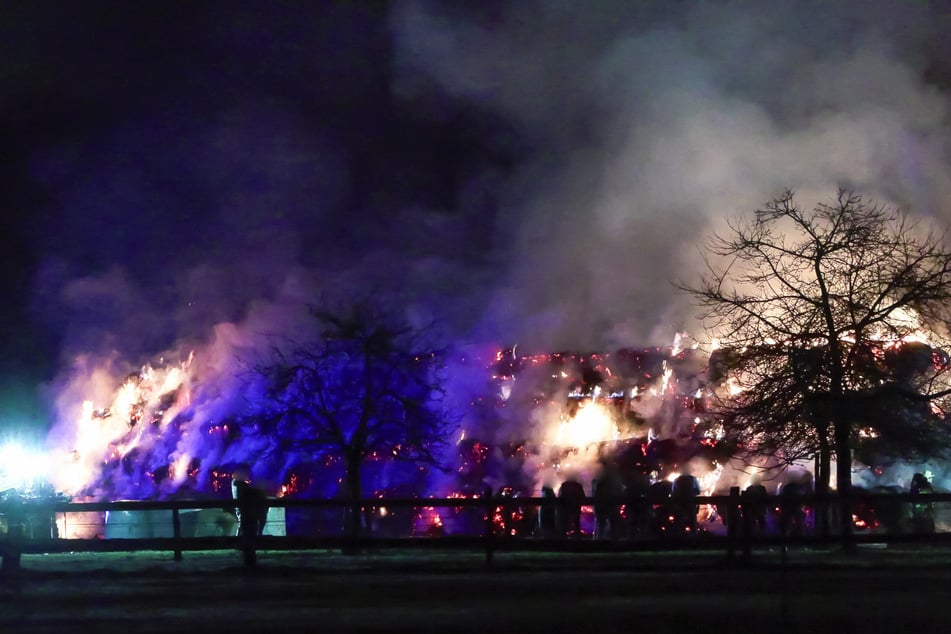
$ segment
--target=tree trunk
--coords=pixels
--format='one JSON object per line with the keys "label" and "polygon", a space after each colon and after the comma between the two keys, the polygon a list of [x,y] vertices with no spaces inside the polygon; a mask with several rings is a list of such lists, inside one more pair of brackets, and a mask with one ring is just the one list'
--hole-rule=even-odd
{"label": "tree trunk", "polygon": [[[819,451],[816,459],[817,463],[816,467],[815,492],[817,496],[827,496],[830,491],[831,467],[831,450],[826,429],[817,429],[819,440]],[[822,536],[828,536],[830,531],[829,508],[826,503],[819,503],[815,505],[816,512],[815,519],[817,533]]]}
{"label": "tree trunk", "polygon": [[361,467],[361,456],[347,455],[346,460],[345,489],[348,505],[345,512],[345,537],[356,538],[360,536],[362,512],[360,506],[362,498]]}
{"label": "tree trunk", "polygon": [[850,496],[852,491],[851,474],[851,463],[852,459],[850,437],[850,424],[840,418],[834,422],[835,442],[835,452],[837,464],[837,470],[836,475],[839,500],[840,525],[840,540],[844,551],[853,553],[856,547],[853,538],[853,527]]}

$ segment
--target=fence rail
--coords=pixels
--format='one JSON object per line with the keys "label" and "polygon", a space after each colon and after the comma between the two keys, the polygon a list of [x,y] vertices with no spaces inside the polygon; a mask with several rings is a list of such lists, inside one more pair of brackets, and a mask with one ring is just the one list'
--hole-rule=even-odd
{"label": "fence rail", "polygon": [[[755,548],[801,544],[833,544],[841,541],[840,497],[807,495],[791,499],[776,495],[750,501],[735,488],[727,495],[701,496],[683,500],[622,496],[607,498],[584,497],[567,503],[563,498],[503,496],[486,493],[478,497],[367,499],[359,501],[359,512],[370,524],[402,511],[413,511],[412,520],[436,521],[438,508],[468,516],[468,530],[419,532],[393,536],[381,530],[346,534],[339,519],[358,506],[343,499],[263,499],[265,508],[308,513],[334,512],[338,527],[337,534],[288,534],[286,529],[273,534],[237,530],[237,516],[254,514],[255,509],[230,499],[97,502],[0,502],[0,554],[3,570],[19,568],[21,555],[65,552],[170,551],[180,560],[184,551],[232,549],[243,553],[245,565],[254,566],[258,550],[398,548],[449,548],[482,551],[489,566],[496,551],[622,552],[697,549],[722,550],[728,562],[748,560]],[[921,494],[855,494],[849,499],[853,528],[849,543],[924,543],[951,546],[951,493]],[[696,512],[706,508],[709,524],[689,533],[673,531],[666,534],[639,526],[639,513],[653,514],[655,520],[666,521],[664,513],[676,513],[678,508]],[[599,535],[595,529],[566,534],[564,524],[544,526],[544,522],[584,510],[597,527],[606,518],[623,524],[622,530]],[[92,518],[91,527],[109,526],[105,516],[125,513],[136,522],[124,537],[101,533],[72,536],[66,530]],[[195,525],[202,510],[219,523],[214,534],[202,535]],[[916,514],[931,515],[930,529],[915,523]],[[798,514],[809,520],[805,525],[790,525],[790,519]],[[949,522],[934,521],[945,505]],[[764,513],[772,520],[767,526],[758,524]]]}

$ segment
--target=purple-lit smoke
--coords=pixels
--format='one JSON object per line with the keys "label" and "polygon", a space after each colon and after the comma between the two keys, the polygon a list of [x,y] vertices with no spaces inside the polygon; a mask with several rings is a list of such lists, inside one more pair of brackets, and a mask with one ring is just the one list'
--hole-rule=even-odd
{"label": "purple-lit smoke", "polygon": [[[540,2],[449,4],[395,1],[381,19],[341,5],[313,38],[304,19],[218,14],[207,31],[228,64],[265,69],[196,113],[183,107],[174,91],[121,118],[121,122],[35,151],[30,176],[48,193],[63,220],[43,234],[42,262],[35,286],[37,310],[62,341],[63,370],[47,391],[57,404],[50,445],[79,460],[58,485],[70,491],[86,484],[115,496],[155,496],[191,480],[204,484],[215,467],[257,460],[268,440],[223,431],[242,410],[241,364],[266,350],[268,335],[307,333],[305,310],[327,290],[381,288],[400,296],[415,324],[438,323],[468,361],[453,368],[452,388],[465,406],[497,387],[484,373],[497,349],[515,344],[527,356],[558,350],[599,351],[670,345],[677,332],[695,330],[692,312],[667,282],[696,274],[698,241],[732,214],[746,213],[788,186],[807,207],[843,185],[921,215],[951,219],[948,107],[944,18],[928,6],[889,2],[721,3]],[[543,442],[550,420],[561,424],[561,404],[547,417],[508,405],[480,419],[474,406],[461,424],[470,438],[481,434],[497,452],[504,442]],[[154,391],[136,406],[146,424],[130,426],[115,398],[129,376]],[[658,401],[650,402],[658,436],[680,434]],[[116,451],[129,457],[107,477],[87,475]],[[218,67],[191,60],[194,86],[218,77]],[[524,476],[530,487],[549,479],[540,465]],[[291,465],[274,463],[261,477],[280,479]],[[269,73],[268,68],[302,68],[301,76]],[[154,392],[166,379],[178,387],[168,393]],[[271,29],[282,38],[243,37]],[[155,373],[142,383],[146,363]],[[531,389],[511,396],[531,400]]]}

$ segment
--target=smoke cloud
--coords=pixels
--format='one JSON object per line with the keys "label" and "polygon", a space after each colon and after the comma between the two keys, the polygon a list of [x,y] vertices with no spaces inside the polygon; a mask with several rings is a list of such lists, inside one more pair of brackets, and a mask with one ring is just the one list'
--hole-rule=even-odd
{"label": "smoke cloud", "polygon": [[195,18],[207,41],[190,32],[183,45],[209,56],[177,57],[157,77],[162,87],[135,100],[120,116],[35,148],[29,166],[31,181],[48,193],[55,223],[35,239],[42,260],[34,279],[33,312],[58,339],[64,369],[48,388],[57,401],[57,425],[71,425],[82,402],[156,357],[182,361],[192,352],[220,361],[264,342],[261,333],[300,329],[300,307],[330,293],[376,290],[401,298],[414,321],[437,323],[459,348],[518,344],[524,351],[611,351],[620,347],[669,345],[676,333],[697,331],[690,307],[668,282],[696,272],[699,242],[731,215],[747,213],[787,187],[798,191],[803,204],[829,197],[839,185],[942,221],[951,220],[947,46],[947,15],[925,3],[597,2],[440,3],[409,0],[390,3],[384,13],[343,4],[317,16],[300,7],[281,17],[247,6],[223,16],[206,9]]}
{"label": "smoke cloud", "polygon": [[607,347],[634,343],[669,343],[675,331],[690,327],[690,313],[666,282],[691,276],[698,241],[728,216],[748,212],[788,186],[808,199],[828,198],[840,185],[945,221],[949,216],[948,94],[924,82],[926,58],[940,22],[925,8],[882,3],[837,3],[834,9],[819,3],[672,3],[650,7],[617,1],[587,8],[569,3],[526,2],[467,12],[430,3],[410,1],[397,4],[395,13],[397,88],[409,98],[428,89],[427,79],[463,99],[500,113],[527,137],[536,151],[502,193],[495,241],[512,255],[487,317],[495,323],[512,325],[508,334],[537,345]]}
{"label": "smoke cloud", "polygon": [[[36,305],[71,353],[91,346],[82,330],[107,330],[135,355],[164,347],[154,341],[199,336],[219,321],[240,320],[250,302],[268,300],[291,272],[302,267],[323,284],[383,288],[400,293],[418,316],[439,317],[460,341],[520,343],[525,348],[603,350],[625,345],[663,345],[692,325],[690,310],[667,283],[695,271],[698,242],[728,216],[747,212],[788,186],[808,200],[828,197],[840,185],[942,220],[949,217],[948,92],[928,74],[940,59],[943,16],[935,8],[878,3],[669,3],[653,7],[607,2],[594,7],[557,2],[481,3],[476,7],[410,0],[392,3],[384,15],[339,7],[316,21],[237,11],[220,19],[211,62],[195,61],[199,75],[215,63],[247,61],[258,55],[293,74],[283,95],[275,86],[277,70],[248,70],[247,86],[223,80],[233,98],[188,104],[190,74],[157,97],[153,108],[139,106],[112,127],[100,128],[71,144],[47,146],[34,154],[32,177],[55,196],[62,221],[40,246],[49,254],[36,280]],[[374,60],[384,68],[382,77],[366,71],[361,60]],[[304,46],[308,28],[331,42]],[[283,37],[279,42],[248,36],[253,31]]]}

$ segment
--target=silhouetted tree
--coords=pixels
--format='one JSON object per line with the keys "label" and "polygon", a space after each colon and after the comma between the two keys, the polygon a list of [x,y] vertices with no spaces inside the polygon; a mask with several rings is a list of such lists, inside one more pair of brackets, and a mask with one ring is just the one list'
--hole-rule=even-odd
{"label": "silhouetted tree", "polygon": [[343,493],[351,502],[345,525],[348,535],[358,536],[362,522],[359,501],[363,497],[361,467],[371,457],[437,465],[439,453],[452,429],[443,407],[443,360],[441,352],[427,343],[428,330],[417,328],[375,300],[363,300],[334,311],[312,310],[318,326],[318,336],[307,344],[286,339],[276,340],[272,358],[252,368],[261,392],[256,414],[259,430],[281,439],[283,444],[318,455],[340,457],[345,467]]}
{"label": "silhouetted tree", "polygon": [[711,378],[721,383],[716,411],[728,432],[751,454],[769,455],[789,462],[806,457],[817,458],[817,493],[829,491],[831,458],[835,457],[843,543],[851,546],[850,495],[853,451],[861,441],[886,438],[896,453],[919,455],[948,447],[948,358],[942,350],[920,343],[922,332],[937,341],[948,334],[951,303],[951,254],[944,243],[945,235],[910,219],[903,212],[867,202],[858,194],[842,191],[830,202],[806,211],[797,206],[789,190],[746,220],[731,221],[727,233],[714,236],[707,246],[707,270],[697,285],[679,285],[702,305],[705,324],[725,347],[711,356]]}

